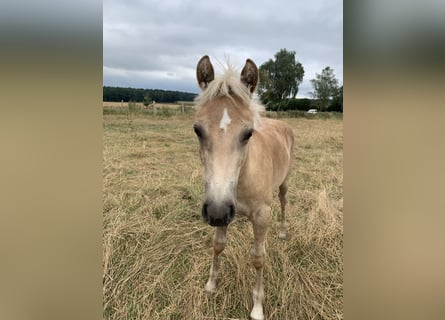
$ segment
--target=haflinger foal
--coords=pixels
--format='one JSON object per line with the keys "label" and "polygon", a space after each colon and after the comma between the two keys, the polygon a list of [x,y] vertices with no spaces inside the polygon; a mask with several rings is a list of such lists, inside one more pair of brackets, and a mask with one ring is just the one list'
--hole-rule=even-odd
{"label": "haflinger foal", "polygon": [[292,128],[285,123],[277,120],[260,117],[260,112],[265,108],[251,98],[258,84],[258,68],[252,60],[247,59],[240,75],[229,64],[223,75],[215,78],[213,67],[208,56],[203,56],[197,64],[197,80],[202,91],[195,100],[197,109],[194,130],[199,140],[201,161],[204,167],[205,195],[202,207],[202,214],[204,221],[215,228],[213,247],[214,252],[209,279],[205,286],[206,291],[214,293],[219,270],[219,256],[226,244],[226,230],[236,214],[245,215],[253,223],[254,241],[251,251],[252,264],[256,269],[256,280],[253,292],[253,308],[250,315],[252,319],[264,319],[263,306],[264,291],[262,282],[265,259],[265,243],[267,231],[271,218],[271,204],[274,190],[279,189],[279,197],[281,205],[281,220],[279,237],[284,239],[286,235],[285,210],[286,203],[287,179],[289,175],[294,141]]}

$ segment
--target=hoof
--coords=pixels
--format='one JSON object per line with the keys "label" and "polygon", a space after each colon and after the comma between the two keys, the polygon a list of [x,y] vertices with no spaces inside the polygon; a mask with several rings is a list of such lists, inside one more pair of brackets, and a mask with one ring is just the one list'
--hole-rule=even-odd
{"label": "hoof", "polygon": [[279,229],[279,238],[283,240],[287,239],[286,238],[286,236],[288,224],[284,222],[282,222]]}
{"label": "hoof", "polygon": [[250,318],[252,320],[263,320],[265,319],[263,315],[252,315],[251,313]]}
{"label": "hoof", "polygon": [[262,308],[259,307],[257,308],[254,307],[250,315],[251,320],[265,320]]}
{"label": "hoof", "polygon": [[213,282],[208,281],[205,286],[204,288],[206,292],[211,293],[215,293],[216,291],[216,284]]}

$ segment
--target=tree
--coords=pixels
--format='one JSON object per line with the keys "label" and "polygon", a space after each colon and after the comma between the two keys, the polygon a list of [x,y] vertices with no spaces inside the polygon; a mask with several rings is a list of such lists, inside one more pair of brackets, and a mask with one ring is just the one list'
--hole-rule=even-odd
{"label": "tree", "polygon": [[328,111],[334,111],[343,112],[343,86],[341,86],[337,91],[332,100],[332,102],[328,109]]}
{"label": "tree", "polygon": [[337,94],[338,90],[338,81],[335,77],[332,69],[328,66],[323,69],[321,74],[316,74],[316,78],[311,80],[312,85],[314,89],[312,93],[313,98],[318,100],[317,102],[319,109],[323,111],[327,109],[330,103],[332,98]]}
{"label": "tree", "polygon": [[275,60],[270,59],[259,67],[259,78],[260,78],[258,90],[263,103],[274,102],[278,102],[289,97],[295,98],[298,92],[298,87],[302,82],[304,74],[304,70],[302,64],[295,60],[295,51],[287,51],[286,49],[282,49],[275,54]]}
{"label": "tree", "polygon": [[143,104],[146,108],[147,107],[152,103],[152,99],[151,98],[148,94],[147,92],[143,97]]}

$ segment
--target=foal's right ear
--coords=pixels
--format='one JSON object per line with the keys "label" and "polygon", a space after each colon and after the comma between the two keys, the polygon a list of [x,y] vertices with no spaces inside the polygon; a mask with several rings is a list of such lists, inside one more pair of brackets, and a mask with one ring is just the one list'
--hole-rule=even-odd
{"label": "foal's right ear", "polygon": [[198,83],[201,89],[204,90],[207,88],[209,83],[214,80],[214,70],[209,58],[206,54],[199,61],[197,65],[197,71],[196,69],[197,79]]}
{"label": "foal's right ear", "polygon": [[253,93],[258,83],[258,79],[259,75],[257,66],[256,65],[251,59],[247,59],[244,67],[241,72],[241,82],[244,83],[251,93]]}

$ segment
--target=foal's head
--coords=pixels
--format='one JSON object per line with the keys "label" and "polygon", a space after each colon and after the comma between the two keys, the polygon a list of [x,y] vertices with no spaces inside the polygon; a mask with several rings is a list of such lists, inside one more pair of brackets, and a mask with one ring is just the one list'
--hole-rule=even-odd
{"label": "foal's head", "polygon": [[254,129],[258,116],[259,106],[251,101],[251,95],[255,90],[258,80],[258,70],[254,62],[248,59],[239,76],[230,65],[223,75],[215,79],[213,67],[208,56],[204,56],[197,64],[197,79],[202,91],[196,100],[198,110],[194,126],[194,130],[199,140],[201,160],[204,166],[205,184],[205,197],[202,209],[202,215],[205,221],[212,226],[227,226],[232,220],[236,211],[236,192],[241,168],[246,158],[247,148],[249,141],[254,133]]}

